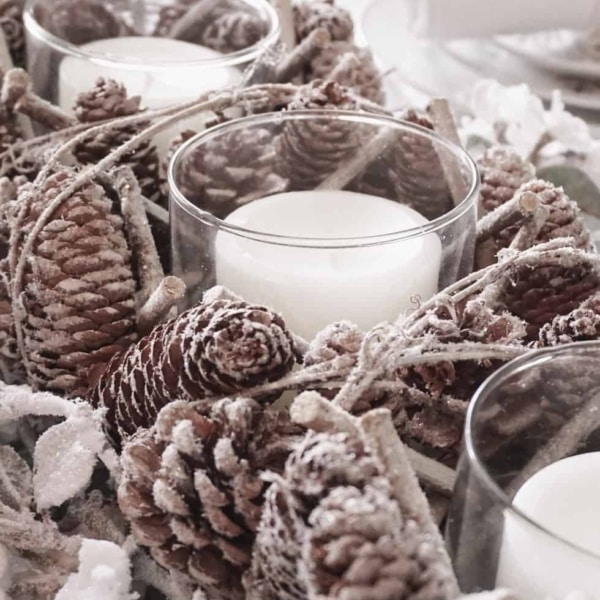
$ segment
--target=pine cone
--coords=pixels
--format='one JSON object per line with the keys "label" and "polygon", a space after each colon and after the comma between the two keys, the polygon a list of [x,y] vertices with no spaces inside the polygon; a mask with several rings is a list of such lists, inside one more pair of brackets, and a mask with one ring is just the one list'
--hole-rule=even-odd
{"label": "pine cone", "polygon": [[557,346],[570,343],[583,341],[596,340],[600,338],[600,296],[595,295],[584,303],[578,308],[565,315],[559,315],[554,318],[551,323],[546,323],[541,329],[539,333],[539,347]]}
{"label": "pine cone", "polygon": [[[376,65],[371,51],[367,48],[361,48],[350,41],[330,42],[311,62],[305,75],[306,81],[334,78],[336,82],[352,90],[358,95],[378,104],[384,104],[385,98],[381,75]],[[358,66],[339,75],[334,75],[336,69],[347,54],[353,54],[358,60]]]}
{"label": "pine cone", "polygon": [[273,165],[276,159],[276,151],[273,144],[271,131],[267,129],[250,128],[235,130],[228,134],[215,137],[188,154],[185,163],[181,166],[178,184],[180,189],[189,201],[219,218],[224,218],[234,210],[257,199],[287,190],[287,180],[274,172]]}
{"label": "pine cone", "polygon": [[98,40],[133,34],[132,30],[100,0],[55,0],[48,5],[36,5],[34,13],[36,19],[46,30],[63,40],[76,45],[80,45]]}
{"label": "pine cone", "polygon": [[345,434],[309,434],[287,461],[283,478],[275,480],[268,492],[254,550],[251,575],[248,580],[251,598],[265,600],[303,600],[307,598],[329,598],[371,600],[395,599],[444,600],[450,598],[448,575],[439,563],[430,544],[430,538],[415,521],[403,518],[398,505],[392,495],[382,467],[367,451],[359,439]]}
{"label": "pine cone", "polygon": [[[26,314],[23,330],[28,380],[33,387],[77,395],[87,390],[88,369],[94,364],[106,362],[114,354],[126,348],[136,339],[134,294],[136,290],[130,255],[121,217],[113,213],[113,203],[104,188],[94,183],[89,183],[77,191],[54,212],[53,219],[41,230],[27,264],[24,283],[24,309]],[[32,228],[41,212],[74,178],[76,172],[66,169],[48,178],[31,208],[23,228],[24,235]]]}
{"label": "pine cone", "polygon": [[481,175],[480,204],[484,214],[492,211],[512,198],[520,186],[535,178],[535,167],[529,162],[523,159],[513,150],[507,146],[496,146],[487,150],[482,158],[477,161]]}
{"label": "pine cone", "polygon": [[[125,87],[112,80],[99,78],[94,87],[89,91],[78,96],[75,108],[76,117],[83,123],[92,123],[132,115],[140,112],[141,97],[128,97]],[[142,129],[147,123],[134,126],[112,126],[92,140],[79,144],[75,150],[75,156],[81,164],[96,164],[114,149],[122,145]],[[152,199],[160,190],[160,174],[158,153],[155,146],[150,143],[145,143],[122,159],[120,164],[129,166],[136,175],[144,196]]]}
{"label": "pine cone", "polygon": [[132,435],[137,429],[151,426],[161,408],[175,399],[200,400],[236,393],[280,378],[291,370],[295,362],[293,340],[281,317],[260,306],[252,305],[242,301],[216,300],[186,311],[171,321],[158,327],[150,334],[121,354],[112,359],[89,394],[87,399],[95,406],[105,406],[107,410],[106,421],[114,440]]}
{"label": "pine cone", "polygon": [[354,33],[354,25],[351,14],[346,10],[331,3],[311,0],[302,0],[294,3],[293,7],[294,23],[297,40],[301,41],[318,28],[322,28],[328,31],[332,41],[352,41]]}
{"label": "pine cone", "polygon": [[24,0],[0,0],[0,24],[10,51],[13,62],[17,67],[25,67],[25,38],[23,20]]}
{"label": "pine cone", "polygon": [[[282,132],[275,144],[279,170],[282,174],[290,179],[292,189],[297,190],[312,189],[317,186],[342,163],[358,151],[364,139],[361,126],[344,122],[316,120],[314,121],[291,121],[286,123]],[[357,110],[359,106],[354,96],[346,89],[334,82],[314,82],[313,84],[300,88],[297,98],[288,105],[288,111],[313,109],[330,110]]]}
{"label": "pine cone", "polygon": [[270,469],[280,473],[297,436],[285,413],[265,411],[254,401],[238,398],[222,400],[214,404],[208,416],[202,416],[191,404],[176,402],[163,409],[153,430],[142,431],[125,446],[122,456],[123,475],[118,491],[119,507],[130,522],[137,541],[148,548],[156,561],[169,570],[183,575],[198,583],[216,600],[235,600],[244,598],[241,580],[250,563],[251,551],[261,514],[266,483],[260,477],[262,470]]}

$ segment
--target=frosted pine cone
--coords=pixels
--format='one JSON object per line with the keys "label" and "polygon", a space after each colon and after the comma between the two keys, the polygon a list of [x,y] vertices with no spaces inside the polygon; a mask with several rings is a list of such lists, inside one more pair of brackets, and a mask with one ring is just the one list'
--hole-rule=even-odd
{"label": "frosted pine cone", "polygon": [[224,218],[234,210],[258,198],[285,191],[287,187],[287,180],[273,171],[273,164],[276,160],[276,151],[272,141],[272,133],[267,129],[250,128],[236,130],[228,134],[215,137],[190,153],[181,167],[178,184],[182,192],[193,204],[220,218]]}
{"label": "frosted pine cone", "polygon": [[523,159],[513,150],[506,146],[496,146],[487,150],[482,158],[477,161],[481,175],[480,204],[483,210],[483,214],[490,212],[513,197],[519,187],[535,178],[535,168],[530,162]]}
{"label": "frosted pine cone", "polygon": [[[358,95],[381,105],[385,99],[381,75],[376,65],[371,51],[367,48],[361,48],[350,41],[330,42],[311,62],[306,74],[306,81],[321,79],[333,79],[340,84],[351,89]],[[349,53],[356,58],[358,64],[352,68],[339,71],[342,62]]]}
{"label": "frosted pine cone", "polygon": [[[125,87],[112,80],[99,78],[93,89],[78,96],[75,108],[76,117],[83,123],[95,123],[110,119],[132,115],[140,112],[140,96],[128,97]],[[126,142],[143,128],[144,124],[139,125],[120,127],[111,126],[92,140],[87,140],[75,149],[75,155],[81,164],[94,164],[98,162],[114,149]],[[145,196],[151,198],[157,194],[160,188],[159,158],[156,147],[150,143],[145,143],[122,159],[121,164],[129,166],[133,171]]]}
{"label": "frosted pine cone", "polygon": [[[93,364],[106,362],[116,353],[126,348],[136,339],[134,294],[136,290],[130,255],[121,217],[113,212],[113,203],[102,186],[91,183],[83,187],[60,206],[39,235],[27,264],[24,287],[24,307],[26,314],[23,334],[29,383],[34,387],[81,395],[87,388],[88,371]],[[72,181],[75,173],[65,169],[46,181],[25,222],[24,233],[29,231],[44,208]]]}
{"label": "frosted pine cone", "polygon": [[289,458],[282,479],[276,479],[267,492],[265,507],[254,550],[251,576],[248,581],[251,600],[303,600],[308,597],[372,600],[391,597],[395,600],[445,600],[451,598],[450,576],[442,567],[430,542],[430,538],[415,521],[404,518],[391,492],[382,467],[366,450],[359,439],[343,434],[309,434],[301,445]]}
{"label": "frosted pine cone", "polygon": [[331,3],[311,0],[301,0],[293,5],[294,22],[297,40],[301,41],[307,37],[311,32],[319,28],[326,29],[329,33],[332,41],[352,41],[354,32],[354,25],[351,14],[346,10]]}
{"label": "frosted pine cone", "polygon": [[541,329],[539,335],[539,345],[542,347],[554,346],[582,341],[596,340],[600,338],[600,298],[596,296],[579,307],[565,315],[556,316],[551,323],[546,323]]}
{"label": "frosted pine cone", "polygon": [[213,405],[209,415],[203,417],[192,405],[182,402],[173,403],[161,411],[155,429],[141,432],[126,445],[122,453],[123,475],[118,491],[119,506],[132,525],[133,532],[138,542],[149,548],[152,555],[161,565],[200,584],[213,599],[234,600],[244,598],[241,581],[244,572],[250,564],[252,546],[262,511],[264,492],[267,486],[260,476],[262,471],[268,469],[280,472],[296,438],[286,413],[264,411],[255,401],[239,398],[222,400]]}
{"label": "frosted pine cone", "polygon": [[[343,162],[358,151],[363,140],[362,130],[358,125],[345,122],[336,123],[330,120],[317,120],[313,121],[291,121],[287,122],[275,145],[280,173],[291,180],[291,185],[293,190],[312,189],[317,186]],[[334,82],[316,82],[311,85],[300,88],[297,98],[289,104],[288,110],[324,109],[329,110],[356,110],[359,106],[354,96],[345,88]]]}
{"label": "frosted pine cone", "polygon": [[307,352],[303,359],[306,366],[312,366],[329,362],[340,357],[347,357],[350,362],[354,364],[364,338],[364,333],[355,325],[347,321],[342,321],[330,325],[320,332],[311,343]]}
{"label": "frosted pine cone", "polygon": [[150,334],[110,361],[88,398],[94,406],[104,406],[108,409],[106,420],[115,441],[133,434],[137,429],[152,426],[161,408],[176,399],[199,400],[237,393],[261,384],[279,379],[290,371],[295,361],[293,340],[281,317],[260,306],[252,305],[242,301],[216,300],[186,311],[171,321],[158,327]]}
{"label": "frosted pine cone", "polygon": [[0,0],[0,24],[9,48],[15,66],[19,66],[23,67],[25,63],[25,40],[23,20],[24,0]]}

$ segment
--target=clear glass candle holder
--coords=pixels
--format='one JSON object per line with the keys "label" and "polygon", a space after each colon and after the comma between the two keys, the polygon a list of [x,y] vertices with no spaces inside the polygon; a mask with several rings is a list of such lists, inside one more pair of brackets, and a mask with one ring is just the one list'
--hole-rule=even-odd
{"label": "clear glass candle holder", "polygon": [[[353,112],[312,110],[279,112],[243,118],[219,126],[189,140],[174,156],[169,171],[172,258],[174,273],[184,279],[188,287],[187,304],[196,303],[207,288],[219,283],[249,301],[263,303],[281,312],[294,333],[309,338],[331,321],[347,319],[366,329],[380,322],[395,319],[472,269],[478,180],[476,165],[463,150],[429,130],[388,117]],[[442,167],[442,157],[459,178],[464,194],[453,201]]]}
{"label": "clear glass candle holder", "polygon": [[[27,0],[24,16],[27,40],[27,61],[35,91],[44,98],[57,104],[66,111],[72,110],[78,94],[91,88],[99,77],[111,78],[125,85],[130,96],[141,96],[144,107],[156,109],[197,98],[204,92],[232,87],[241,81],[242,71],[279,38],[279,22],[275,11],[267,0],[207,0],[197,5],[207,6],[204,13],[194,15],[193,9],[164,0],[104,0],[96,2],[62,2],[57,5],[54,0]],[[219,36],[220,32],[227,31],[229,13],[244,20],[237,29],[231,26],[230,36]]]}
{"label": "clear glass candle holder", "polygon": [[477,392],[470,406],[466,422],[465,453],[461,463],[447,526],[447,539],[461,588],[465,592],[489,590],[499,587],[511,589],[529,600],[562,600],[576,590],[587,600],[600,600],[600,407],[600,342],[583,342],[533,352],[506,365],[489,378]]}

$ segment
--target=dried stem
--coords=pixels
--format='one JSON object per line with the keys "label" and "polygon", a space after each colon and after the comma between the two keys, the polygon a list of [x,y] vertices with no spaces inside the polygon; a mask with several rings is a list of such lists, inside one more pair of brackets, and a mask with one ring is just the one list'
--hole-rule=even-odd
{"label": "dried stem", "polygon": [[550,212],[548,208],[540,204],[539,206],[535,208],[531,216],[521,227],[514,238],[509,247],[512,250],[522,251],[535,245],[538,236],[540,232],[549,218]]}
{"label": "dried stem", "polygon": [[[441,144],[435,144],[435,149],[439,157],[455,206],[459,205],[467,196],[467,186],[464,180],[460,164],[456,156],[445,146]],[[435,131],[456,145],[462,147],[455,121],[452,115],[448,100],[441,98],[436,98],[431,101],[427,109],[429,115],[433,123]]]}
{"label": "dried stem", "polygon": [[186,286],[182,280],[173,276],[168,276],[163,279],[153,293],[139,311],[137,321],[137,326],[138,332],[142,335],[146,335],[156,326],[162,322],[169,314],[171,310],[184,295],[186,290]]}
{"label": "dried stem", "polygon": [[278,15],[281,31],[281,40],[289,52],[291,50],[296,46],[297,42],[295,28],[293,10],[291,0],[273,0],[272,3]]}
{"label": "dried stem", "polygon": [[331,40],[329,32],[322,28],[318,28],[313,31],[283,59],[276,69],[276,81],[281,82],[289,81],[299,74],[310,61],[321,52],[321,51]]}
{"label": "dried stem", "polygon": [[327,78],[333,81],[344,82],[352,72],[359,68],[360,68],[360,61],[354,53],[348,52],[341,57],[333,70],[328,74]]}
{"label": "dried stem", "polygon": [[169,212],[163,208],[155,202],[147,198],[142,196],[142,201],[145,210],[147,214],[153,217],[163,223],[167,225],[169,224]]}
{"label": "dried stem", "polygon": [[197,27],[201,26],[204,22],[208,22],[211,18],[212,12],[218,5],[221,0],[202,0],[191,5],[190,9],[185,12],[182,17],[173,24],[167,36],[174,39],[179,38],[192,26]]}

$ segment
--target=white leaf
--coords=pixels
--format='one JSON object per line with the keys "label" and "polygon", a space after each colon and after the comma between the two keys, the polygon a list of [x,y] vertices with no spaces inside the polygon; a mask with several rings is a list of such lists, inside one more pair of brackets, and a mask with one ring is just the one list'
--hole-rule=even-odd
{"label": "white leaf", "polygon": [[0,422],[14,420],[30,415],[41,416],[54,416],[65,417],[72,413],[75,406],[73,402],[59,397],[47,392],[33,392],[29,386],[23,385],[18,386],[5,384],[0,382]]}
{"label": "white leaf", "polygon": [[39,438],[35,448],[34,457],[34,496],[39,510],[59,505],[75,496],[87,486],[97,461],[97,456],[105,447],[106,439],[101,430],[99,420],[90,407],[86,405],[78,405],[75,414],[64,422],[50,428]]}

